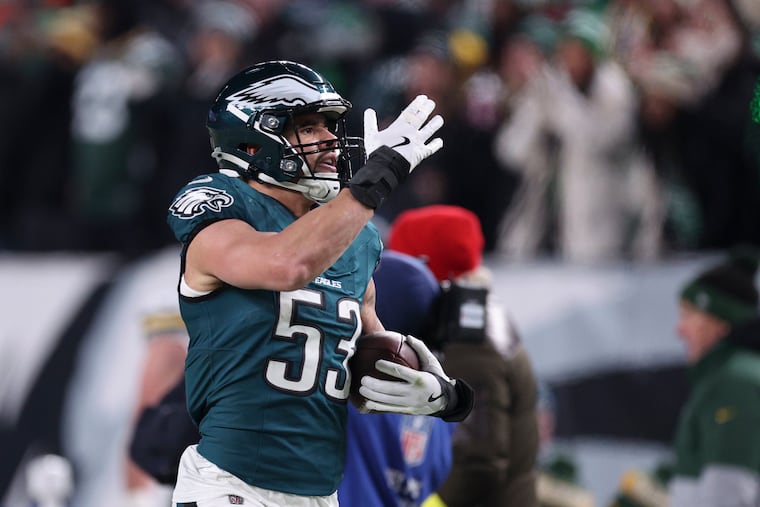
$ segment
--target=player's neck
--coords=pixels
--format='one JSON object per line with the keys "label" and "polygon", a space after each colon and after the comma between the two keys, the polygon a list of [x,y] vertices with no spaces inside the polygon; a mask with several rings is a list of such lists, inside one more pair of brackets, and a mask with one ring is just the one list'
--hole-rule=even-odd
{"label": "player's neck", "polygon": [[303,216],[306,213],[313,207],[314,203],[303,196],[300,192],[253,180],[248,180],[249,185],[258,191],[275,199],[283,205],[297,217]]}

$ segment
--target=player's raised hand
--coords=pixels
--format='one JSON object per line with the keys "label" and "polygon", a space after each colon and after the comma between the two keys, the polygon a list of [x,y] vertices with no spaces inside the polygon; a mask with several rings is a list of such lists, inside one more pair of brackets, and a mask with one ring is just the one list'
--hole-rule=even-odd
{"label": "player's raised hand", "polygon": [[383,203],[393,189],[402,183],[419,163],[443,147],[442,138],[430,138],[440,129],[444,122],[439,114],[427,121],[435,106],[435,102],[423,95],[419,95],[406,107],[391,125],[378,132],[376,113],[372,108],[366,110],[364,116],[364,144],[368,158],[367,162],[351,179],[349,187],[354,198],[369,208],[376,209]]}
{"label": "player's raised hand", "polygon": [[421,161],[438,151],[444,145],[441,138],[430,139],[444,125],[444,120],[440,115],[436,115],[428,122],[428,118],[435,108],[435,102],[424,95],[418,95],[386,129],[378,131],[376,112],[370,108],[364,111],[364,139],[365,147],[368,157],[379,147],[385,145],[402,155],[410,164],[409,173],[413,170]]}

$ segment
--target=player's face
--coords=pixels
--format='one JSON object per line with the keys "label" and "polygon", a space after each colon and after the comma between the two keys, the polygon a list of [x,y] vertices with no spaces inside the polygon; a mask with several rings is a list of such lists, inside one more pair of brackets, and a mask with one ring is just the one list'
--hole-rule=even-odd
{"label": "player's face", "polygon": [[686,302],[681,302],[679,308],[679,318],[677,328],[678,335],[685,342],[688,364],[694,364],[728,332],[729,328],[728,324],[702,311],[698,308]]}
{"label": "player's face", "polygon": [[336,162],[339,155],[337,137],[330,129],[324,115],[319,113],[309,113],[296,116],[294,120],[294,128],[287,131],[286,137],[292,145],[310,145],[298,149],[304,154],[303,156],[313,173],[326,172],[333,173],[337,172]]}

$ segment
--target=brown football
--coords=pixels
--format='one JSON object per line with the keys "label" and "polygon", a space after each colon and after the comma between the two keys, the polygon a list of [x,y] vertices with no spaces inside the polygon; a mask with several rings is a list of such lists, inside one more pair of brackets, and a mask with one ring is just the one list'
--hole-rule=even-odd
{"label": "brown football", "polygon": [[414,350],[406,341],[404,336],[396,331],[385,331],[364,335],[357,339],[355,351],[348,364],[351,374],[350,401],[358,409],[364,412],[363,408],[365,400],[359,393],[359,388],[361,384],[361,378],[366,375],[385,380],[394,380],[394,378],[375,369],[375,362],[380,359],[384,359],[404,365],[417,370],[420,366],[418,356]]}

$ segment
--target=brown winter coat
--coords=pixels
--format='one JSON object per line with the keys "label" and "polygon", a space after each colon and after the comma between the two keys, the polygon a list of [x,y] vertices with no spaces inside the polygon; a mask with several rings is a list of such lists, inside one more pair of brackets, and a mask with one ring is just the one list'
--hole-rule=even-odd
{"label": "brown winter coat", "polygon": [[[493,318],[489,315],[486,341],[479,344],[451,342],[445,346],[443,366],[449,376],[466,380],[475,389],[475,406],[468,418],[458,426],[454,434],[453,464],[450,475],[437,492],[448,507],[501,507],[506,506],[537,507],[536,488],[536,461],[539,443],[536,416],[537,387],[530,359],[515,330],[501,318]],[[489,304],[489,313],[501,311]]]}

